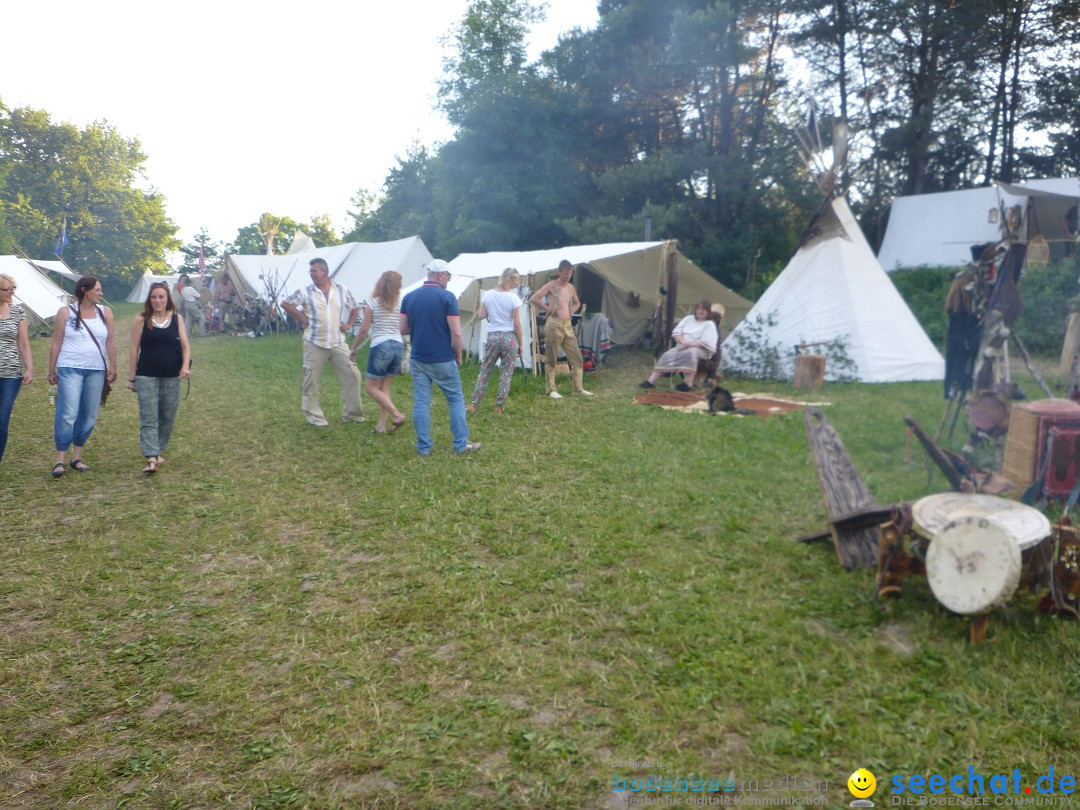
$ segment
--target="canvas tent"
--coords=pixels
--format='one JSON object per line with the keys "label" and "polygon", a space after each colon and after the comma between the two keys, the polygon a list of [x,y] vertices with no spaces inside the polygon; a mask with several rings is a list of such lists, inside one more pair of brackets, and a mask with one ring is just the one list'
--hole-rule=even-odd
{"label": "canvas tent", "polygon": [[602,312],[610,321],[612,343],[622,345],[636,345],[646,332],[660,297],[659,288],[665,285],[670,261],[678,276],[675,307],[679,317],[692,312],[696,302],[703,298],[723,304],[727,312],[725,324],[737,324],[750,309],[751,303],[705,273],[679,251],[674,241],[587,245],[523,252],[462,253],[450,262],[452,278],[448,288],[458,296],[464,324],[469,322],[478,305],[483,291],[495,287],[503,268],[515,267],[525,280],[533,274],[533,289],[538,289],[556,270],[561,260],[565,259],[577,267],[574,282],[588,313]]}
{"label": "canvas tent", "polygon": [[126,302],[141,303],[145,301],[150,289],[151,284],[158,282],[166,282],[169,286],[170,291],[174,288],[179,278],[179,274],[163,275],[154,275],[147,269],[133,287],[126,298]]}
{"label": "canvas tent", "polygon": [[1025,242],[1041,235],[1049,244],[1051,261],[1071,254],[1077,231],[1076,207],[1080,199],[1080,178],[1059,178],[1027,181],[1019,184],[998,183],[992,186],[955,191],[897,197],[892,203],[887,228],[878,255],[881,264],[888,272],[901,267],[934,266],[960,267],[972,261],[971,245],[998,242],[1003,238],[1002,224],[1011,216],[1018,229],[1019,240]]}
{"label": "canvas tent", "polygon": [[72,281],[77,281],[81,276],[69,268],[64,261],[58,259],[56,260],[30,260],[38,270],[50,272],[68,279]]}
{"label": "canvas tent", "polygon": [[236,290],[246,299],[267,298],[268,287],[278,291],[277,302],[311,283],[308,271],[310,261],[316,257],[326,259],[332,279],[348,288],[358,301],[368,297],[381,274],[387,270],[395,270],[403,275],[403,287],[423,277],[423,266],[433,259],[420,237],[414,236],[403,239],[376,243],[349,243],[283,255],[226,255],[223,267]]}
{"label": "canvas tent", "polygon": [[[862,382],[890,382],[943,379],[945,363],[874,256],[843,196],[827,199],[811,223],[799,247],[779,277],[768,288],[745,319],[724,341],[724,367],[747,370],[737,362],[739,341],[764,341],[781,352],[782,373],[791,376],[795,345],[843,340],[847,357],[855,364],[847,373]],[[826,369],[828,377],[835,378],[837,369]]]}
{"label": "canvas tent", "polygon": [[35,262],[10,255],[0,257],[0,273],[13,277],[17,288],[14,295],[14,302],[22,303],[29,312],[32,321],[40,323],[50,322],[60,307],[69,302],[69,295],[44,274],[34,266]]}
{"label": "canvas tent", "polygon": [[317,249],[313,240],[308,234],[301,230],[297,230],[290,246],[286,252],[286,255],[289,255],[304,251]]}

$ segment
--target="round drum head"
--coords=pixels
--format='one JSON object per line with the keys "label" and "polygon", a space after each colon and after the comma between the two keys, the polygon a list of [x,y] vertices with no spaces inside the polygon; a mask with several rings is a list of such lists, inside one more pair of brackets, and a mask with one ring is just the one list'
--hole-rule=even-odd
{"label": "round drum head", "polygon": [[991,394],[983,394],[971,398],[966,405],[967,414],[972,423],[980,430],[995,435],[1002,435],[1007,431],[1009,422],[1009,412],[1007,404],[998,396]]}
{"label": "round drum head", "polygon": [[1005,528],[1022,551],[1034,546],[1051,534],[1051,523],[1039,510],[1021,503],[990,495],[949,492],[927,496],[916,501],[912,507],[913,524],[916,531],[925,538],[932,539],[950,522],[958,518],[967,516],[993,519]]}
{"label": "round drum head", "polygon": [[1020,549],[1007,530],[992,519],[967,516],[950,522],[931,540],[926,558],[927,580],[934,595],[947,609],[960,614],[978,614],[1007,602],[1017,588],[1021,570],[1021,556]]}

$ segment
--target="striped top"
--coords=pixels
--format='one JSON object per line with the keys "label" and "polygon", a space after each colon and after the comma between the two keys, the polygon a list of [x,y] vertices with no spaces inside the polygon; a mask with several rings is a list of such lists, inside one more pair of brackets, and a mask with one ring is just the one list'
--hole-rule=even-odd
{"label": "striped top", "polygon": [[325,296],[314,283],[296,292],[285,300],[291,303],[309,319],[309,323],[304,332],[303,338],[322,348],[334,348],[346,340],[340,326],[348,322],[350,313],[358,306],[351,294],[342,284],[331,282],[330,289]]}
{"label": "striped top", "polygon": [[21,378],[23,374],[21,359],[17,344],[18,330],[18,324],[26,318],[22,304],[12,303],[8,317],[0,317],[0,378]]}
{"label": "striped top", "polygon": [[371,309],[372,315],[372,323],[368,333],[372,348],[389,340],[393,340],[403,343],[403,337],[400,332],[399,314],[400,310],[400,299],[392,309],[385,309],[374,297],[364,301],[364,305]]}

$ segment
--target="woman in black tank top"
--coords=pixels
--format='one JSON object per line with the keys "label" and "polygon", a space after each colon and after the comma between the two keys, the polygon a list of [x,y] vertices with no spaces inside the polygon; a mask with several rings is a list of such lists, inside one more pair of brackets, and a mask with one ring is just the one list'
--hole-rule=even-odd
{"label": "woman in black tank top", "polygon": [[165,281],[152,284],[142,311],[136,317],[132,325],[128,388],[137,393],[140,413],[140,446],[146,462],[143,473],[152,475],[165,460],[161,454],[169,445],[179,401],[180,379],[190,377],[190,351],[182,316],[176,312]]}

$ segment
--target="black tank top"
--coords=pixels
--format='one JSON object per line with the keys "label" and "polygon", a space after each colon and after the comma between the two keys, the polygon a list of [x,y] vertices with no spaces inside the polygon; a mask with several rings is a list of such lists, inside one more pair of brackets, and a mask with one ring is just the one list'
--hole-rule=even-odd
{"label": "black tank top", "polygon": [[178,377],[182,366],[182,352],[178,329],[178,320],[174,314],[168,325],[162,328],[149,328],[148,324],[143,327],[140,343],[140,352],[137,362],[136,375],[151,377]]}

